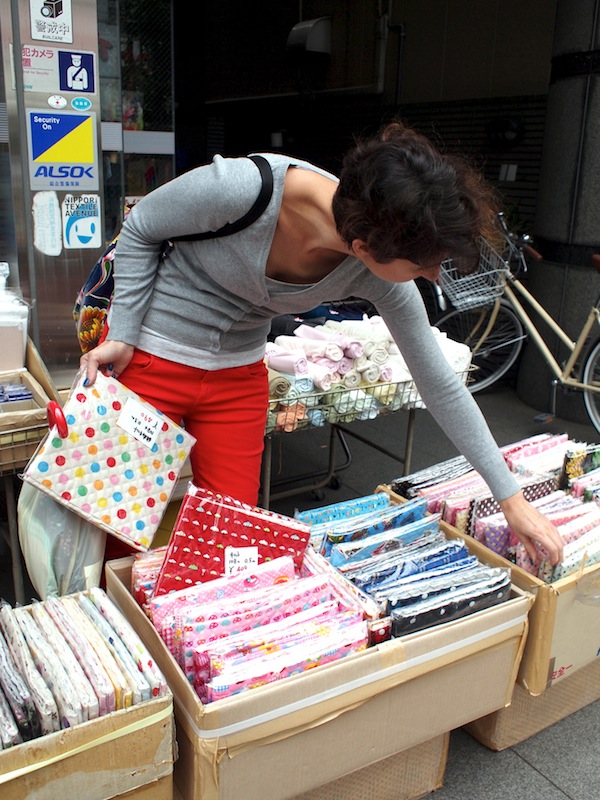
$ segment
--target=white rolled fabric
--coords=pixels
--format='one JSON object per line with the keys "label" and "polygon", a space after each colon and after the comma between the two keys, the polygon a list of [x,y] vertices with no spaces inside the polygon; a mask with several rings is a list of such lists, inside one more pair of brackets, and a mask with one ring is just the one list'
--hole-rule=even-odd
{"label": "white rolled fabric", "polygon": [[308,373],[312,379],[315,386],[320,390],[326,392],[330,390],[334,379],[334,373],[322,365],[307,361],[307,369]]}
{"label": "white rolled fabric", "polygon": [[368,355],[368,359],[375,364],[380,365],[386,363],[389,358],[389,353],[387,347],[380,345],[374,347]]}
{"label": "white rolled fabric", "polygon": [[472,353],[468,345],[452,340],[444,333],[435,327],[431,328],[445,357],[456,373],[464,377],[465,381],[471,364]]}
{"label": "white rolled fabric", "polygon": [[342,383],[348,388],[355,388],[361,385],[362,380],[362,376],[360,372],[356,369],[352,369],[342,375]]}
{"label": "white rolled fabric", "polygon": [[377,382],[379,378],[379,366],[367,359],[366,363],[361,366],[356,368],[361,375],[363,382],[371,384]]}
{"label": "white rolled fabric", "polygon": [[363,349],[362,343],[358,340],[353,338],[342,332],[341,328],[335,328],[336,322],[332,320],[333,326],[328,326],[322,325],[318,326],[300,325],[294,331],[294,335],[306,339],[331,341],[338,345],[345,351],[351,351],[345,354],[352,358],[362,353]]}
{"label": "white rolled fabric", "polygon": [[284,349],[293,350],[302,350],[310,361],[320,357],[325,357],[337,362],[343,357],[344,353],[342,348],[334,342],[304,339],[294,336],[279,335],[275,338],[274,343]]}

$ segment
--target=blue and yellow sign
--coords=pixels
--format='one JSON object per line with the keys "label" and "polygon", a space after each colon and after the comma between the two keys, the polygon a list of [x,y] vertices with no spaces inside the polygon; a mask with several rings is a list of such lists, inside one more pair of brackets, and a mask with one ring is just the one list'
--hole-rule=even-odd
{"label": "blue and yellow sign", "polygon": [[77,190],[99,190],[99,171],[97,155],[96,112],[81,113],[70,112],[27,110],[27,126],[30,162],[30,184],[32,190],[50,189],[70,191]]}

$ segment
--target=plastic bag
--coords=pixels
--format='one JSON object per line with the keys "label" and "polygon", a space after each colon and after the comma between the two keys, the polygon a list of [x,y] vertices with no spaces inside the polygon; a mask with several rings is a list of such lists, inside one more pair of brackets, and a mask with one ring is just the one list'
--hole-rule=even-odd
{"label": "plastic bag", "polygon": [[20,492],[17,509],[19,540],[23,556],[32,585],[42,600],[49,596],[60,596],[85,590],[100,585],[107,533],[80,517],[31,484],[24,483]]}

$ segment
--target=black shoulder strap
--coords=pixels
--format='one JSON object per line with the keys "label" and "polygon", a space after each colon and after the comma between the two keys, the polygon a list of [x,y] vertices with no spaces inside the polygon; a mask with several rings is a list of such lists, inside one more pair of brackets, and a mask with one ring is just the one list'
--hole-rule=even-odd
{"label": "black shoulder strap", "polygon": [[171,241],[196,241],[227,236],[240,231],[247,227],[257,220],[265,210],[271,198],[273,189],[273,176],[269,162],[263,156],[257,155],[248,156],[256,165],[261,172],[262,184],[260,192],[254,204],[244,216],[232,223],[228,223],[216,231],[210,231],[198,234],[191,234],[172,238]]}

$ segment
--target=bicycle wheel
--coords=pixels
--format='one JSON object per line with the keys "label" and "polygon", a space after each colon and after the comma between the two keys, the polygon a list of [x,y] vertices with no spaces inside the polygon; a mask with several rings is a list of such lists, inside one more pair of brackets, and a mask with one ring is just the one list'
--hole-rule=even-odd
{"label": "bicycle wheel", "polygon": [[472,394],[489,387],[507,373],[516,361],[521,351],[526,334],[518,317],[507,303],[501,302],[495,323],[486,337],[485,332],[495,306],[465,310],[454,310],[443,316],[434,324],[451,339],[468,345],[473,353],[472,360],[473,371],[468,386]]}
{"label": "bicycle wheel", "polygon": [[[600,338],[591,344],[583,359],[582,378],[584,384],[600,386]],[[590,419],[596,430],[600,432],[600,393],[584,389],[583,392],[585,405]]]}

